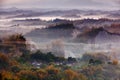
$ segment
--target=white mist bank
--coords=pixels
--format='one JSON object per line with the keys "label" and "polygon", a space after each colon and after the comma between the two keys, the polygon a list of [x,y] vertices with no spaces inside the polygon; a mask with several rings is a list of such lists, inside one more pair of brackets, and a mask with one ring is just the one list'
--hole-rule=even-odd
{"label": "white mist bank", "polygon": [[30,26],[18,25],[12,24],[12,21],[16,20],[20,20],[33,19],[39,19],[47,21],[53,20],[57,18],[61,19],[72,20],[77,20],[90,18],[97,19],[105,17],[105,15],[96,15],[86,16],[82,15],[81,17],[74,18],[70,17],[66,18],[68,17],[54,16],[45,16],[31,17],[26,17],[12,18],[4,18],[0,19],[0,31],[6,31],[16,33],[20,33],[25,34],[37,28],[38,29],[39,27],[39,29],[44,28],[47,26],[45,25],[28,25]]}
{"label": "white mist bank", "polygon": [[[66,58],[71,56],[72,57],[81,57],[82,55],[83,54],[89,52],[103,52],[112,53],[114,52],[118,54],[120,51],[120,43],[112,43],[108,44],[110,43],[104,44],[106,43],[100,44],[90,44],[78,43],[64,42],[64,40],[62,44],[60,48],[60,45],[57,45],[57,43],[55,44],[58,50],[58,53],[60,50],[63,54],[64,52],[64,55]],[[98,16],[92,15],[94,16],[82,16],[78,18],[66,18],[59,16],[45,16],[33,17],[17,18],[4,19],[0,20],[0,31],[3,31],[3,35],[5,34],[4,32],[5,30],[8,34],[11,33],[20,33],[25,34],[30,32],[35,29],[36,29],[40,28],[39,29],[47,27],[44,25],[39,25],[33,26],[35,25],[28,26],[14,25],[14,27],[11,23],[11,21],[16,20],[34,19],[39,19],[49,21],[49,20],[53,20],[57,18],[62,19],[75,20],[89,18],[99,19],[100,18],[105,18],[105,15],[96,15]],[[52,46],[51,42],[48,42],[44,43],[39,40],[38,37],[41,37],[39,36],[35,37],[29,37],[29,39],[32,39],[30,40],[34,42],[29,42],[33,45],[36,45],[31,48],[34,49],[39,49],[45,51],[49,51],[47,52],[54,50],[51,47]],[[50,46],[49,48],[48,46],[49,44]]]}
{"label": "white mist bank", "polygon": [[97,52],[104,53],[108,53],[109,57],[111,54],[115,54],[120,61],[120,54],[119,56],[120,48],[120,43],[109,43],[97,44],[93,44],[77,43],[65,42],[62,40],[58,40],[58,39],[50,41],[51,42],[41,42],[39,41],[35,42],[37,38],[31,38],[32,41],[34,41],[34,45],[36,46],[36,50],[40,49],[41,51],[46,52],[53,52],[54,54],[58,54],[65,57],[65,58],[72,57],[78,58],[82,57],[83,54],[88,53],[99,53]]}
{"label": "white mist bank", "polygon": [[81,17],[70,17],[56,16],[44,16],[30,17],[17,17],[13,18],[15,17],[11,18],[4,18],[0,20],[1,21],[6,21],[19,20],[32,19],[39,19],[47,21],[53,20],[57,18],[61,19],[72,20],[77,20],[86,19],[91,18],[89,19],[94,19],[107,18],[106,15],[107,14],[97,15],[83,15],[77,14]]}

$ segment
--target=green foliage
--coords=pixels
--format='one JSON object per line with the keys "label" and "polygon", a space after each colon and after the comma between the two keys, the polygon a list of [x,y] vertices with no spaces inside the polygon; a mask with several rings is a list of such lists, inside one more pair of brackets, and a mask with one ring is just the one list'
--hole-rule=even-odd
{"label": "green foliage", "polygon": [[[58,57],[54,56],[51,52],[47,53],[42,53],[44,52],[38,51],[36,52],[31,54],[31,53],[27,48],[27,44],[25,44],[26,40],[21,34],[19,35],[14,35],[3,41],[4,42],[10,45],[14,45],[15,47],[15,51],[17,52],[18,48],[22,54],[18,56],[16,57],[11,56],[13,55],[7,54],[0,53],[0,80],[113,80],[112,77],[116,77],[113,79],[117,79],[119,77],[120,71],[119,73],[120,66],[117,59],[116,61],[116,59],[111,62],[113,64],[105,64],[106,61],[109,61],[109,57],[102,53],[88,54],[84,54],[81,60],[79,60],[83,62],[80,62],[81,65],[84,64],[84,67],[79,66],[79,70],[78,68],[74,70],[73,69],[72,67],[65,65],[62,64],[67,63],[76,63],[76,59],[71,57],[70,57],[67,59],[66,59],[62,57]],[[34,61],[39,62],[43,64],[39,67],[41,68],[37,68],[30,63]],[[10,48],[14,49],[12,47],[0,46],[0,52],[3,48],[3,50],[7,50],[9,53]],[[57,63],[63,63],[59,65],[54,64]],[[18,55],[18,53],[15,53],[14,55],[16,54]],[[0,41],[1,42],[2,44],[2,41]],[[72,65],[75,66],[77,65]],[[14,42],[15,40],[15,44]]]}
{"label": "green foliage", "polygon": [[40,52],[42,51],[37,51],[37,52],[30,55],[30,58],[34,60],[46,62],[56,62],[56,61],[60,62],[65,60],[65,59],[61,57],[58,57],[54,56],[51,52],[45,53],[47,54]]}
{"label": "green foliage", "polygon": [[4,69],[8,69],[8,67],[10,64],[9,65],[9,60],[7,56],[4,54],[0,53],[0,70]]}
{"label": "green foliage", "polygon": [[68,59],[68,62],[76,62],[76,59],[71,57],[68,57],[67,61]]}
{"label": "green foliage", "polygon": [[89,62],[90,64],[91,60],[92,60],[93,63],[98,64],[102,64],[110,60],[110,58],[106,55],[104,54],[106,53],[85,53],[87,54],[83,54],[82,58],[80,59],[85,62]]}
{"label": "green foliage", "polygon": [[100,60],[98,60],[90,59],[89,62],[89,64],[96,65],[102,64],[104,63]]}
{"label": "green foliage", "polygon": [[18,75],[20,79],[21,80],[39,80],[37,76],[36,76],[34,72],[28,71],[22,71],[18,73]]}
{"label": "green foliage", "polygon": [[12,66],[11,69],[12,72],[16,73],[20,72],[21,69],[17,66]]}
{"label": "green foliage", "polygon": [[61,76],[57,75],[50,75],[44,78],[46,79],[43,80],[61,80],[62,79]]}
{"label": "green foliage", "polygon": [[87,76],[88,80],[97,80],[101,78],[103,78],[102,80],[104,80],[103,74],[102,75],[103,70],[102,72],[103,69],[102,66],[95,66],[89,65],[85,67],[84,67],[81,72],[82,73]]}

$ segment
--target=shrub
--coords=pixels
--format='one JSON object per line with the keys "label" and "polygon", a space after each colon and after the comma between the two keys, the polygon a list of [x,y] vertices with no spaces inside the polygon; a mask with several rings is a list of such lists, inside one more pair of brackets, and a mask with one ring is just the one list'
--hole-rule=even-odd
{"label": "shrub", "polygon": [[9,60],[7,56],[4,54],[0,53],[0,69],[8,69],[9,64]]}
{"label": "shrub", "polygon": [[116,59],[114,59],[112,62],[113,65],[116,65],[120,62]]}

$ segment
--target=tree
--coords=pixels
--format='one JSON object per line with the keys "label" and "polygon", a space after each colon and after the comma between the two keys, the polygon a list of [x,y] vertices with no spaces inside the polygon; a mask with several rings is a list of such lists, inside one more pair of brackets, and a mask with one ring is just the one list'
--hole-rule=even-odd
{"label": "tree", "polygon": [[18,74],[17,72],[17,76],[19,76],[20,80],[39,80],[35,72],[29,71],[31,70],[21,70]]}
{"label": "tree", "polygon": [[68,62],[76,62],[76,59],[71,57],[68,57]]}
{"label": "tree", "polygon": [[76,72],[70,69],[66,70],[65,71],[65,80],[87,80],[87,79],[83,74],[79,73]]}
{"label": "tree", "polygon": [[46,78],[48,74],[46,70],[44,69],[40,69],[37,71],[37,75],[39,78],[41,80],[45,79],[45,76]]}
{"label": "tree", "polygon": [[[105,78],[101,76],[103,76],[102,71],[102,66],[98,65],[100,66],[94,66],[90,65],[90,66],[85,67],[81,70],[81,74],[82,73],[89,78],[87,79],[90,80],[98,80],[98,78],[103,78]],[[105,79],[101,79],[103,80]]]}
{"label": "tree", "polygon": [[11,73],[11,72],[4,70],[3,69],[0,73],[0,80],[19,80],[19,78]]}
{"label": "tree", "polygon": [[4,69],[8,69],[9,64],[9,60],[7,56],[5,54],[1,53],[0,54],[0,70]]}

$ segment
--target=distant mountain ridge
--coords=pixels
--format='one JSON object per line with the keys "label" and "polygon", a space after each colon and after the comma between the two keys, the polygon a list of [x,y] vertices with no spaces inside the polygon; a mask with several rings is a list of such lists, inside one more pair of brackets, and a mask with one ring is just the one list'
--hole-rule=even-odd
{"label": "distant mountain ridge", "polygon": [[[62,23],[61,20],[57,20],[57,23],[53,21],[55,25],[52,25],[43,29],[37,29],[25,35],[30,36],[39,36],[39,39],[43,41],[45,40],[49,41],[49,39],[51,40],[56,39],[60,39],[60,38],[65,40],[74,42],[83,43],[92,43],[96,42],[96,43],[100,41],[102,42],[104,39],[104,42],[106,42],[110,40],[113,41],[111,40],[116,41],[112,39],[120,40],[120,27],[119,20],[116,20],[102,19],[97,20],[93,19],[87,19],[89,20],[85,19],[87,20],[81,20],[77,21],[77,24],[76,21],[71,21],[65,22],[67,21],[62,20]],[[87,23],[87,25],[84,24]],[[92,24],[93,23],[95,24]],[[107,24],[109,25],[106,25]]]}
{"label": "distant mountain ridge", "polygon": [[85,42],[90,43],[105,43],[103,42],[108,43],[106,42],[110,43],[108,42],[114,42],[115,41],[120,42],[120,33],[115,31],[115,28],[117,28],[117,31],[120,31],[120,27],[111,27],[105,28],[107,27],[103,28],[105,27],[98,27],[100,28],[95,28],[89,29],[85,31],[82,33],[78,34],[76,38],[75,37],[75,41],[79,42],[83,42],[87,43]]}
{"label": "distant mountain ridge", "polygon": [[95,10],[83,10],[75,9],[67,10],[53,9],[36,9],[38,8],[34,9],[21,9],[13,7],[14,8],[0,8],[0,14],[3,15],[9,15],[10,18],[14,18],[29,17],[44,16],[60,16],[66,18],[67,17],[71,18],[70,17],[74,18],[78,18],[79,17],[80,18],[82,16],[86,16],[101,15],[105,15],[106,18],[120,18],[119,16],[120,14],[119,15],[120,10],[110,11]]}

